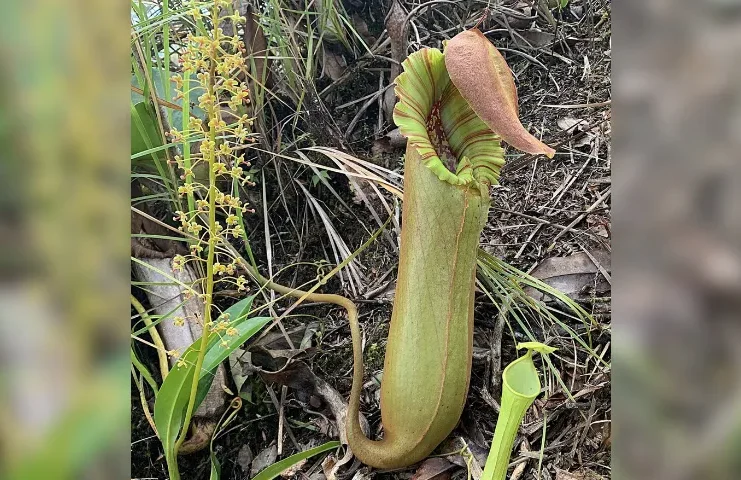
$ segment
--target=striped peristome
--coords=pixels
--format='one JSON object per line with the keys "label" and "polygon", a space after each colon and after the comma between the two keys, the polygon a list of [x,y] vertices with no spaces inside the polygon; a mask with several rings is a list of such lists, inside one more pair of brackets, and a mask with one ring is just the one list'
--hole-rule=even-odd
{"label": "striped peristome", "polygon": [[[483,189],[498,182],[500,170],[504,163],[504,152],[499,139],[476,114],[451,81],[446,68],[443,54],[439,49],[425,48],[408,57],[403,63],[404,72],[397,77],[395,92],[399,98],[394,111],[394,119],[402,134],[417,151],[424,164],[433,171],[439,179],[454,185],[474,184]],[[455,167],[446,166],[447,151],[453,154]]]}

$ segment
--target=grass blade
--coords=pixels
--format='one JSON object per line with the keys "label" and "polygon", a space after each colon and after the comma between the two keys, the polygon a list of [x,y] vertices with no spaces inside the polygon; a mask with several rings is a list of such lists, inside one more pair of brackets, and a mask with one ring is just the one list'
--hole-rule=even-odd
{"label": "grass blade", "polygon": [[316,455],[341,446],[339,441],[331,441],[322,445],[293,455],[275,463],[266,468],[257,474],[252,480],[271,480],[277,477],[286,470],[300,462],[306,459]]}

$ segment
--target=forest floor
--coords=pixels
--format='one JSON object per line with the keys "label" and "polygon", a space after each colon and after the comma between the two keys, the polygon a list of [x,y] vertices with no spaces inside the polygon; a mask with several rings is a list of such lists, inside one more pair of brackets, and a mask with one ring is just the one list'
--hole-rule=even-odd
{"label": "forest floor", "polygon": [[[560,328],[534,323],[536,336],[561,350],[553,362],[573,397],[569,398],[550,372],[545,375],[545,393],[536,400],[516,441],[509,478],[575,480],[610,478],[610,348],[611,112],[610,1],[573,0],[561,10],[533,10],[532,2],[498,1],[480,27],[504,55],[516,78],[522,123],[530,132],[558,150],[554,159],[524,157],[507,148],[508,162],[498,186],[492,188],[492,208],[480,243],[485,251],[567,293],[593,315],[595,324],[584,326],[564,315],[562,320],[589,341],[591,353]],[[317,397],[303,365],[347,399],[351,387],[352,350],[347,319],[340,309],[305,303],[283,324],[294,345],[289,347],[284,335],[272,332],[252,345],[252,366],[267,371],[279,371],[289,361],[302,367],[283,370],[283,378],[249,372],[240,392],[244,405],[233,424],[213,444],[225,479],[251,478],[260,466],[338,437],[335,420],[325,398]],[[377,229],[368,206],[384,211],[373,189],[353,189],[344,174],[318,172],[275,156],[259,155],[252,161],[257,173],[253,202],[256,212],[248,219],[252,249],[264,273],[284,271],[277,277],[282,283],[296,286],[310,282],[341,258],[343,245],[353,252]],[[386,135],[395,128],[387,119],[379,92],[388,82],[390,50],[379,50],[371,61],[357,59],[335,44],[323,60],[324,75],[317,78],[313,91],[321,92],[317,106],[304,110],[302,138],[286,121],[279,142],[329,146],[402,174],[402,148]],[[364,251],[351,270],[329,282],[322,291],[346,294],[359,305],[364,336],[365,380],[362,407],[374,434],[382,433],[379,404],[380,382],[396,277],[398,229],[392,228]],[[438,453],[449,453],[465,443],[482,467],[496,422],[499,396],[494,378],[516,356],[515,343],[526,338],[514,321],[498,339],[493,328],[499,311],[483,293],[476,296],[474,363],[468,399],[461,422]],[[441,41],[459,33],[461,18],[469,28],[482,16],[488,2],[456,1],[416,9],[410,19],[408,52],[427,46],[440,48]],[[145,420],[137,395],[132,392],[132,478],[168,478],[160,443]],[[466,478],[465,458],[457,454],[443,455],[441,472],[417,471],[418,466],[391,472],[379,472],[351,462],[338,471],[339,479]],[[345,1],[343,6],[369,44],[383,36],[389,1]],[[208,450],[181,459],[183,478],[208,478],[210,461]],[[315,457],[287,476],[322,480],[328,464],[324,457]],[[276,103],[271,125],[291,116]],[[401,207],[390,195],[382,194],[392,209]],[[421,2],[402,2],[409,12]],[[494,363],[493,354],[501,348],[501,364]]]}

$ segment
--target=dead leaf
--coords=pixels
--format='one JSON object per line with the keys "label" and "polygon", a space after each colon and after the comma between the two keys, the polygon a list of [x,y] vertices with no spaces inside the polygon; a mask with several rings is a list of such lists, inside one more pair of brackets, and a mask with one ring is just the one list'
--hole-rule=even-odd
{"label": "dead leaf", "polygon": [[393,153],[394,151],[404,149],[406,146],[406,139],[400,132],[399,128],[392,130],[381,138],[373,141],[372,152],[374,156],[380,155],[382,153]]}
{"label": "dead leaf", "polygon": [[373,473],[371,473],[371,469],[368,467],[365,467],[361,468],[353,475],[352,480],[369,480],[373,478]]}
{"label": "dead leaf", "polygon": [[334,455],[330,454],[322,462],[322,468],[324,475],[328,480],[332,480],[334,477],[334,473],[335,467],[337,463],[337,460]]}
{"label": "dead leaf", "polygon": [[510,27],[518,31],[528,29],[532,23],[532,20],[528,20],[527,17],[531,17],[535,10],[533,0],[528,1],[518,1],[510,7],[513,10],[518,13],[517,15],[505,13],[505,16]]}
{"label": "dead leaf", "polygon": [[272,382],[287,386],[295,390],[299,390],[309,394],[314,393],[317,379],[306,364],[302,362],[293,362],[283,369],[276,372],[260,372],[260,375],[265,381]]}
{"label": "dead leaf", "polygon": [[518,35],[514,35],[513,37],[518,45],[525,48],[541,48],[549,45],[555,40],[555,35],[551,33],[538,30],[526,30],[517,32],[523,38],[528,42],[526,44]]}
{"label": "dead leaf", "polygon": [[[407,54],[407,34],[408,36],[407,12],[399,0],[393,0],[393,1],[386,19],[386,27],[389,37],[391,45],[391,57],[395,62],[391,62],[390,77],[390,83],[393,83],[402,70],[401,62],[405,61]],[[396,101],[394,89],[390,88],[384,93],[384,109],[387,122],[393,123],[393,112]]]}
{"label": "dead leaf", "polygon": [[229,356],[229,369],[238,394],[241,390],[250,373],[243,368],[243,363],[250,363],[250,353],[240,348],[236,348]]}
{"label": "dead leaf", "polygon": [[256,85],[256,83],[261,83],[265,88],[272,89],[272,76],[270,70],[270,64],[268,58],[268,51],[267,42],[264,32],[251,8],[249,6],[244,15],[246,21],[243,28],[243,40],[246,49],[245,58],[247,59],[251,74],[258,82],[251,81],[253,95],[256,88],[263,88]]}
{"label": "dead leaf", "polygon": [[369,48],[376,42],[376,38],[370,33],[368,26],[364,19],[356,13],[352,13],[351,19],[353,26],[355,30],[361,37],[365,43]]}
{"label": "dead leaf", "polygon": [[455,465],[442,457],[437,457],[426,458],[411,478],[411,480],[447,480],[452,476],[450,471]]}
{"label": "dead leaf", "polygon": [[610,235],[607,230],[607,228],[603,223],[599,223],[590,229],[595,235],[599,235],[601,237],[608,238]]}
{"label": "dead leaf", "polygon": [[[286,336],[280,331],[274,331],[267,334],[254,343],[254,346],[258,346],[262,347],[266,350],[279,350],[290,349],[291,347],[286,339]],[[304,337],[307,326],[299,326],[299,327],[289,330],[287,334],[294,346],[298,344],[300,345]]]}
{"label": "dead leaf", "polygon": [[276,462],[277,457],[277,445],[273,443],[268,447],[261,451],[254,459],[252,463],[251,472],[251,477],[255,476],[261,471]]}
{"label": "dead leaf", "polygon": [[244,444],[240,449],[237,456],[237,463],[240,467],[244,473],[247,473],[254,458],[253,451],[252,453],[251,449],[248,444]]}
{"label": "dead leaf", "polygon": [[576,148],[591,144],[596,136],[599,132],[599,126],[593,128],[589,131],[587,131],[588,121],[568,116],[557,120],[557,124],[562,130],[574,135],[583,133],[585,135],[581,135],[572,143],[572,147]]}
{"label": "dead leaf", "polygon": [[[522,462],[515,466],[509,480],[518,480],[523,475],[528,463],[526,459],[526,461]],[[527,453],[530,451],[529,446],[527,439],[523,439],[523,440],[520,444],[520,453]]]}
{"label": "dead leaf", "polygon": [[[459,436],[445,441],[438,447],[438,451],[452,452],[451,451],[459,452],[466,446],[473,457],[470,461],[470,468],[469,472],[473,480],[481,480],[483,473],[482,465],[485,465],[488,453],[488,450],[477,445],[468,439]],[[452,455],[448,455],[445,459],[456,465],[469,469],[469,458],[464,458],[462,454],[457,453]]]}
{"label": "dead leaf", "polygon": [[304,334],[299,346],[299,350],[304,350],[309,349],[312,345],[313,340],[319,329],[320,325],[318,321],[312,321],[307,324],[305,329]]}
{"label": "dead leaf", "polygon": [[576,131],[580,131],[582,130],[577,130],[579,125],[588,125],[587,121],[582,119],[578,119],[570,116],[566,116],[561,118],[557,120],[558,127],[565,131],[576,133]]}
{"label": "dead leaf", "polygon": [[[585,252],[581,252],[567,257],[552,257],[545,260],[532,272],[532,276],[541,280],[545,283],[577,301],[586,301],[592,296],[583,291],[588,288],[597,289],[595,293],[602,294],[610,291],[610,285],[600,273],[598,268]],[[600,249],[590,253],[609,274],[611,270],[609,253]],[[526,293],[538,300],[543,300],[545,295],[541,292],[527,286]]]}
{"label": "dead leaf", "polygon": [[[306,395],[314,395],[322,398],[335,418],[337,425],[337,434],[343,444],[347,444],[345,433],[345,420],[348,408],[343,396],[325,381],[316,376],[305,363],[298,361],[290,364],[279,372],[261,372],[260,375],[267,381],[272,381],[302,392]],[[367,420],[361,415],[361,429],[367,434],[369,430]]]}
{"label": "dead leaf", "polygon": [[573,472],[568,472],[562,469],[556,468],[556,480],[604,480],[604,477],[589,469],[585,468],[580,469]]}
{"label": "dead leaf", "polygon": [[323,52],[324,52],[322,66],[322,74],[325,74],[334,81],[340,80],[347,68],[347,63],[342,55],[334,52],[330,49],[324,47]]}

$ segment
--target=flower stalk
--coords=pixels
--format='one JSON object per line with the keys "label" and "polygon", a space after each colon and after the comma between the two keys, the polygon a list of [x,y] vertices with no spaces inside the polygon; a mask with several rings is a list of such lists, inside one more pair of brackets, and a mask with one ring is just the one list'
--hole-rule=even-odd
{"label": "flower stalk", "polygon": [[[205,273],[199,287],[185,293],[186,299],[195,294],[203,301],[203,315],[196,318],[174,318],[173,325],[185,328],[187,322],[202,322],[202,334],[199,341],[192,382],[188,385],[189,397],[182,411],[182,425],[163,441],[167,454],[168,471],[172,479],[180,478],[175,456],[208,446],[208,436],[196,431],[200,428],[198,423],[197,394],[207,348],[216,334],[221,340],[220,345],[225,348],[229,345],[225,338],[239,334],[225,314],[215,322],[219,312],[212,299],[217,282],[247,292],[247,277],[239,274],[241,258],[219,249],[218,245],[230,236],[236,238],[244,235],[241,218],[246,212],[254,213],[239,197],[238,191],[223,193],[218,186],[227,183],[233,186],[252,185],[249,174],[242,168],[251,166],[243,156],[236,153],[236,145],[256,141],[251,131],[253,120],[245,114],[245,104],[250,103],[248,85],[233,79],[231,71],[245,67],[244,44],[239,35],[227,36],[217,26],[209,33],[188,35],[185,48],[181,54],[182,74],[173,75],[176,98],[182,98],[188,104],[192,92],[199,90],[198,105],[206,114],[203,120],[189,117],[188,110],[184,108],[183,131],[171,130],[172,141],[183,145],[183,156],[174,157],[183,180],[177,194],[188,199],[188,211],[176,211],[174,219],[191,240],[189,246],[190,254],[174,256],[172,263],[173,270],[180,271],[190,263],[200,265]],[[221,19],[220,10],[232,8],[228,0],[217,0],[212,4],[193,3],[189,15],[193,16],[201,32],[206,32],[200,19],[204,9],[209,7],[211,23],[216,26]],[[236,121],[229,125],[224,121],[225,113]],[[174,368],[182,368],[186,361],[180,358]],[[170,351],[170,355],[178,357],[180,352]],[[235,14],[233,20],[239,21],[243,18]],[[194,433],[187,439],[192,425]]]}

